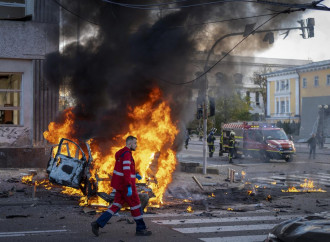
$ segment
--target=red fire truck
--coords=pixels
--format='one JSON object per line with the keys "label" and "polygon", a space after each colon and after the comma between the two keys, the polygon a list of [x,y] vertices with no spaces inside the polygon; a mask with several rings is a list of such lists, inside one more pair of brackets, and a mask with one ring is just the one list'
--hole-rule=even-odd
{"label": "red fire truck", "polygon": [[288,162],[293,160],[296,151],[292,140],[290,140],[282,128],[278,128],[272,125],[266,123],[248,122],[239,122],[233,123],[223,124],[220,142],[220,149],[219,154],[221,157],[223,153],[228,153],[229,151],[228,146],[230,133],[234,131],[235,139],[235,149],[233,158],[240,158],[243,154],[245,157],[249,156],[260,159],[267,162],[271,159],[275,159],[279,160],[283,159]]}

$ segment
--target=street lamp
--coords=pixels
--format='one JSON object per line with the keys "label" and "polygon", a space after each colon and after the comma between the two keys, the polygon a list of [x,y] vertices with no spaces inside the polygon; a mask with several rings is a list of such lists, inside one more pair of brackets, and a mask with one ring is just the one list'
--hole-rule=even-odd
{"label": "street lamp", "polygon": [[322,134],[321,141],[321,148],[323,148],[324,132],[324,122],[325,110],[328,109],[328,105],[320,105],[318,106],[321,111],[322,119],[322,127],[321,136]]}

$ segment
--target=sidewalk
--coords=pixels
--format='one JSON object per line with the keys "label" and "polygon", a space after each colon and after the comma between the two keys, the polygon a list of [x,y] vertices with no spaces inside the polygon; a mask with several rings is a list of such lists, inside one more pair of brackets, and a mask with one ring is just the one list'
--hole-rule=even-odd
{"label": "sidewalk", "polygon": [[[295,143],[296,150],[297,154],[298,152],[301,153],[309,153],[309,150],[308,143]],[[316,153],[318,154],[321,154],[330,155],[330,144],[324,144],[324,145],[323,149],[320,149],[317,145],[316,149]]]}

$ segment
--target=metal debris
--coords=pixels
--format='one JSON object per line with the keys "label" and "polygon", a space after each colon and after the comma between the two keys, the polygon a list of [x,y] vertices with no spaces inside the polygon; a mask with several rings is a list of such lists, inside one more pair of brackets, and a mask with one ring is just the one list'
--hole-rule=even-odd
{"label": "metal debris", "polygon": [[7,219],[16,218],[26,218],[31,216],[29,215],[7,215],[6,217]]}
{"label": "metal debris", "polygon": [[200,189],[204,191],[204,189],[200,182],[199,182],[195,176],[192,176],[193,179],[200,188]]}

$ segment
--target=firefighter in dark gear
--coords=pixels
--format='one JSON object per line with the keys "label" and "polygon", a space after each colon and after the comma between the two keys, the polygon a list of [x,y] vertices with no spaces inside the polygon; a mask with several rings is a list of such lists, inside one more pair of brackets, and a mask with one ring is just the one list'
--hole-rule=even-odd
{"label": "firefighter in dark gear", "polygon": [[188,149],[189,140],[191,139],[189,134],[189,130],[187,129],[185,132],[185,149]]}
{"label": "firefighter in dark gear", "polygon": [[229,159],[229,163],[233,163],[232,159],[233,159],[234,152],[235,148],[235,133],[233,132],[230,133],[229,142],[229,155],[228,153]]}
{"label": "firefighter in dark gear", "polygon": [[135,182],[136,177],[139,181],[142,177],[135,171],[135,163],[131,152],[136,150],[137,145],[137,141],[136,137],[128,136],[126,140],[126,146],[118,151],[115,155],[116,161],[111,182],[111,186],[116,190],[115,194],[114,201],[110,207],[95,221],[91,223],[92,228],[92,232],[97,236],[99,235],[99,227],[103,228],[114,214],[118,212],[122,207],[125,202],[130,206],[131,214],[134,219],[136,223],[136,235],[141,236],[148,236],[152,234],[151,231],[147,230],[146,226],[143,219],[143,213]]}
{"label": "firefighter in dark gear", "polygon": [[213,157],[213,154],[215,150],[214,143],[215,139],[216,139],[214,135],[214,133],[215,132],[211,131],[207,138],[207,142],[209,150],[209,157]]}

